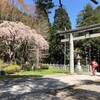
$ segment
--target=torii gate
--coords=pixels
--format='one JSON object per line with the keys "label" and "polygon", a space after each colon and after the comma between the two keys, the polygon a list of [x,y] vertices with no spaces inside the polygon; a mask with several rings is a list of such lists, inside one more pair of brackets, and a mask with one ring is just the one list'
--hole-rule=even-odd
{"label": "torii gate", "polygon": [[[69,37],[71,38],[67,39],[66,38],[61,40],[61,42],[68,42],[69,40],[70,44],[70,74],[74,74],[74,40],[78,40],[90,38],[99,37],[100,35],[100,33],[91,34],[89,33],[93,30],[100,29],[100,23],[98,24],[93,25],[86,27],[77,29],[65,31],[58,31],[57,33],[65,35],[68,34],[71,36]],[[83,33],[81,32],[86,32],[86,35],[81,36],[77,37],[73,37],[73,34],[78,33]]]}

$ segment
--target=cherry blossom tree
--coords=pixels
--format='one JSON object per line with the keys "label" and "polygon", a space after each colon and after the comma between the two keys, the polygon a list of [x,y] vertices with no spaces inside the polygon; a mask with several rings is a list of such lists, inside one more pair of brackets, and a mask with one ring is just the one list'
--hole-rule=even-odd
{"label": "cherry blossom tree", "polygon": [[14,22],[4,21],[4,22],[0,24],[0,38],[2,38],[2,42],[4,43],[6,48],[5,52],[9,55],[9,58],[10,64],[15,55],[15,52],[20,48],[21,44],[27,41],[28,42],[30,42],[36,45],[37,47],[38,48],[43,49],[47,49],[49,48],[48,43],[41,35],[37,34],[35,30],[30,28],[30,27],[27,26],[20,22]]}

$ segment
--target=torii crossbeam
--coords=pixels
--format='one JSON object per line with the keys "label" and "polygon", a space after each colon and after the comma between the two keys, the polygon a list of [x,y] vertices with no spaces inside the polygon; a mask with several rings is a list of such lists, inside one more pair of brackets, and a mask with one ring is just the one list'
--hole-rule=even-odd
{"label": "torii crossbeam", "polygon": [[[68,39],[62,39],[61,42],[68,42],[69,40],[70,44],[70,74],[74,74],[74,42],[72,41],[77,40],[78,40],[90,38],[99,37],[100,35],[100,33],[89,34],[89,32],[94,31],[92,30],[100,29],[100,23],[98,24],[93,25],[86,27],[77,29],[65,31],[58,31],[57,33],[65,35],[68,34],[70,35],[70,38]],[[73,37],[73,34],[79,33],[79,34],[83,32],[86,32],[86,35],[81,36],[77,37]]]}

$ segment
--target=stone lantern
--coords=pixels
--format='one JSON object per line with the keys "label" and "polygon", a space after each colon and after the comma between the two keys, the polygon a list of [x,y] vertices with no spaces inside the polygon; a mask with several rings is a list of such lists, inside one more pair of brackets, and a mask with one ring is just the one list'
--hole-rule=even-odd
{"label": "stone lantern", "polygon": [[79,53],[76,59],[77,59],[77,64],[76,69],[78,72],[82,71],[81,64],[80,63],[81,57],[79,55]]}

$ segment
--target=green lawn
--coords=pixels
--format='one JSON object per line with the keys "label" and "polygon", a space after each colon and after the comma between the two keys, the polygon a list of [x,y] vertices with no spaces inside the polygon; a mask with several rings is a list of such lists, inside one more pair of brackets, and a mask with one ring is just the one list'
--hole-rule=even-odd
{"label": "green lawn", "polygon": [[69,71],[68,70],[60,69],[55,69],[51,68],[53,69],[49,68],[48,70],[40,70],[28,71],[24,71],[17,74],[22,75],[44,75],[58,73],[68,73]]}
{"label": "green lawn", "polygon": [[0,75],[0,80],[6,80],[4,79],[14,78],[27,77],[40,76],[52,74],[61,73],[69,73],[69,71],[67,70],[61,69],[57,69],[51,68],[53,69],[49,68],[48,70],[39,70],[29,71],[25,71],[14,74],[7,75],[1,76]]}

